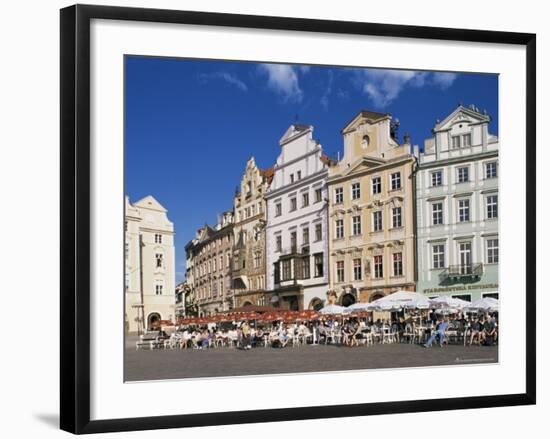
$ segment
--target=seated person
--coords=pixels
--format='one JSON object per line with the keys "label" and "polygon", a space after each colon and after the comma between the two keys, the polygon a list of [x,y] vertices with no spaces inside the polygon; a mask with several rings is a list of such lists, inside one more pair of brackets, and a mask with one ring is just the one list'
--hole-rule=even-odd
{"label": "seated person", "polygon": [[478,318],[472,323],[471,330],[470,340],[469,344],[472,345],[475,337],[480,346],[484,338],[483,329],[483,324],[484,322]]}

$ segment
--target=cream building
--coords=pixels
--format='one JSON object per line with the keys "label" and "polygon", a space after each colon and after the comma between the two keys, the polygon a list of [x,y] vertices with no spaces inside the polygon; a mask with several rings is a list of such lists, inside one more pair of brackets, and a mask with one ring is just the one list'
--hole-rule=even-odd
{"label": "cream building", "polygon": [[268,300],[265,295],[266,285],[265,252],[265,239],[266,209],[264,195],[270,184],[273,176],[273,169],[262,170],[258,168],[253,157],[248,160],[241,182],[234,199],[234,213],[235,221],[233,229],[234,236],[232,280],[233,284],[234,306],[236,308],[247,305],[266,305]]}
{"label": "cream building", "polygon": [[402,145],[395,140],[396,125],[388,114],[362,110],[343,130],[344,156],[336,165],[330,167],[327,182],[329,197],[329,250],[330,286],[329,301],[347,306],[358,301],[365,302],[374,300],[399,289],[415,290],[413,172],[415,157],[411,154],[408,135]]}
{"label": "cream building", "polygon": [[154,322],[162,320],[175,321],[175,267],[174,226],[167,216],[167,211],[153,196],[148,196],[132,204],[127,196],[125,202],[125,325],[127,332],[134,333],[140,332],[151,327]]}

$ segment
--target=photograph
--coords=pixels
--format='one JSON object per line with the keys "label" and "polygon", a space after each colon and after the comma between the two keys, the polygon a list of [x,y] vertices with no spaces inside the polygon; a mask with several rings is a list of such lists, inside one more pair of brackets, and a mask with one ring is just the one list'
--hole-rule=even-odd
{"label": "photograph", "polygon": [[124,333],[124,382],[337,372],[377,369],[446,367],[451,375],[456,368],[499,362],[499,73],[394,69],[380,65],[368,66],[293,64],[262,61],[151,56],[124,54],[124,191],[119,197],[124,206],[123,243],[124,279],[120,279],[120,296],[124,298],[124,315],[119,316]]}

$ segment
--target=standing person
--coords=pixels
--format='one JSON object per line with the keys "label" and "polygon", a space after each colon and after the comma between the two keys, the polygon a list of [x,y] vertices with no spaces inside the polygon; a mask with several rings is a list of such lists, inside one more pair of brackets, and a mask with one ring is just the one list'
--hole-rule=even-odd
{"label": "standing person", "polygon": [[439,338],[440,347],[443,347],[443,341],[445,337],[445,332],[449,326],[449,319],[447,316],[447,318],[441,321],[438,325],[435,331],[433,332],[428,340],[423,346],[427,348],[431,347],[432,344],[436,337],[440,337]]}
{"label": "standing person", "polygon": [[251,347],[250,327],[247,321],[244,321],[242,325],[241,324],[242,336],[242,341],[243,349],[247,350],[252,348]]}

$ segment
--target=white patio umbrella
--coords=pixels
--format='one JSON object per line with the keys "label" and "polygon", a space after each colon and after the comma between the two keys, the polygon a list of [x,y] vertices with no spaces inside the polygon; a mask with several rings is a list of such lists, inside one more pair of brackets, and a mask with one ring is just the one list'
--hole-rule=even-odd
{"label": "white patio umbrella", "polygon": [[323,308],[319,310],[319,313],[324,314],[342,314],[346,308],[338,305],[330,304],[332,305],[328,305]]}
{"label": "white patio umbrella", "polygon": [[499,304],[498,300],[490,297],[486,297],[479,300],[473,302],[468,306],[463,309],[470,311],[496,312],[499,308]]}
{"label": "white patio umbrella", "polygon": [[372,303],[357,302],[345,308],[344,313],[348,313],[364,311],[369,311],[373,309],[372,304]]}
{"label": "white patio umbrella", "polygon": [[449,296],[439,296],[429,300],[431,307],[438,309],[454,309],[459,310],[467,306],[471,305],[471,303],[462,299],[456,298]]}
{"label": "white patio umbrella", "polygon": [[430,306],[429,299],[420,293],[400,290],[389,295],[381,298],[369,304],[375,309],[384,311],[399,310],[404,308],[407,309],[428,309]]}

